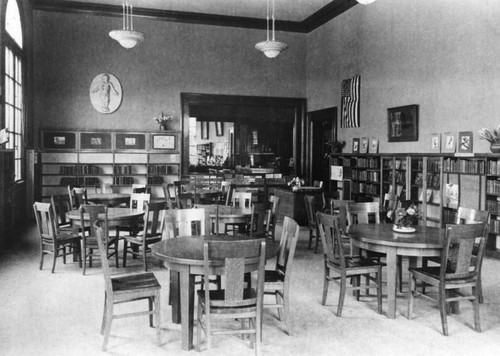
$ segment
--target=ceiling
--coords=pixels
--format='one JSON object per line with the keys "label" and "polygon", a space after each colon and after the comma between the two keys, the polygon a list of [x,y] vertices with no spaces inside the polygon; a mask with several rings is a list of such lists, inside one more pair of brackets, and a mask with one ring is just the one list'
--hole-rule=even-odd
{"label": "ceiling", "polygon": [[[251,28],[261,28],[266,15],[266,0],[127,0],[134,6],[134,15],[140,17],[147,17],[162,18],[168,21],[209,24],[215,25]],[[356,0],[275,0],[276,30],[295,32],[308,32],[337,16],[357,4]],[[33,0],[34,8],[38,10],[74,12],[91,12],[97,14],[112,14],[117,15],[121,13],[122,5],[122,0]]]}

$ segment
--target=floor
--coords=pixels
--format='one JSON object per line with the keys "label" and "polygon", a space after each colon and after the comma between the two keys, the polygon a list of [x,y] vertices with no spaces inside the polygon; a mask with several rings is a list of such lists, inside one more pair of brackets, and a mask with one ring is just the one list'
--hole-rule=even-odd
{"label": "floor", "polygon": [[[291,293],[293,336],[284,333],[274,311],[265,311],[262,350],[263,355],[460,355],[498,355],[500,347],[500,286],[498,274],[500,260],[485,258],[483,276],[485,303],[481,305],[482,333],[476,333],[473,329],[472,309],[469,304],[462,304],[460,314],[448,318],[450,337],[442,336],[438,309],[430,301],[418,299],[415,306],[415,316],[411,321],[406,318],[406,296],[402,293],[398,298],[397,318],[393,320],[376,313],[376,298],[364,298],[358,303],[348,294],[341,319],[335,316],[338,286],[331,286],[327,306],[321,305],[322,280],[322,255],[307,249],[307,233],[305,229],[301,233],[295,257]],[[38,269],[38,243],[33,226],[28,226],[25,232],[15,236],[15,246],[4,248],[0,255],[0,355],[95,355],[104,354],[101,350],[102,337],[99,333],[103,305],[104,283],[99,266],[88,269],[88,275],[83,277],[77,263],[64,264],[59,260],[54,274],[50,274],[50,261],[42,270]],[[154,329],[149,328],[147,317],[121,319],[113,322],[107,355],[193,355],[197,352],[181,350],[180,325],[172,324],[168,302],[168,270],[156,266],[153,270],[162,285],[162,344],[156,345]],[[254,355],[247,341],[235,336],[220,336],[214,338],[212,349],[207,351],[203,340],[202,355]],[[140,264],[135,264],[126,271],[140,271]],[[122,311],[144,306],[146,302],[141,305],[123,307]],[[123,269],[115,270],[122,274]]]}

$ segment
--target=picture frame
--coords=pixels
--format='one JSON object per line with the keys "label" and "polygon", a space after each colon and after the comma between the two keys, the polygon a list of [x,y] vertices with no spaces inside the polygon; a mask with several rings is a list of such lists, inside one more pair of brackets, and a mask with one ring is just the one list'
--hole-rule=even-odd
{"label": "picture frame", "polygon": [[442,136],[441,152],[446,153],[454,153],[456,148],[456,142],[455,133],[451,132],[444,132]]}
{"label": "picture frame", "polygon": [[179,142],[178,135],[174,133],[167,133],[163,134],[151,134],[151,148],[157,150],[171,151],[172,152],[177,151]]}
{"label": "picture frame", "polygon": [[432,133],[431,136],[430,147],[431,151],[438,153],[442,152],[441,151],[441,134],[439,133]]}
{"label": "picture frame", "polygon": [[457,151],[460,153],[472,153],[473,151],[473,132],[469,131],[462,131],[464,132],[459,132],[459,134],[457,144]]}
{"label": "picture frame", "polygon": [[74,132],[49,131],[48,131],[44,131],[42,134],[42,144],[44,149],[76,149],[77,139],[77,134]]}
{"label": "picture frame", "polygon": [[115,148],[119,150],[144,150],[146,147],[146,135],[138,133],[115,133]]}
{"label": "picture frame", "polygon": [[418,104],[404,106],[391,108],[388,109],[388,142],[401,142],[418,141]]}
{"label": "picture frame", "polygon": [[372,137],[370,140],[370,147],[369,152],[372,153],[378,153],[378,150],[379,142],[378,138]]}
{"label": "picture frame", "polygon": [[352,145],[352,153],[359,153],[360,145],[360,139],[358,138],[353,138]]}
{"label": "picture frame", "polygon": [[215,124],[216,136],[221,137],[219,136],[224,136],[224,123],[221,121],[216,121]]}
{"label": "picture frame", "polygon": [[112,147],[112,137],[111,133],[107,132],[80,132],[80,149],[85,150],[110,150]]}
{"label": "picture frame", "polygon": [[367,152],[368,154],[368,149],[369,141],[368,137],[362,137],[360,141],[360,153],[366,154]]}
{"label": "picture frame", "polygon": [[208,140],[209,138],[209,122],[207,121],[202,121],[200,122],[201,130],[201,139]]}

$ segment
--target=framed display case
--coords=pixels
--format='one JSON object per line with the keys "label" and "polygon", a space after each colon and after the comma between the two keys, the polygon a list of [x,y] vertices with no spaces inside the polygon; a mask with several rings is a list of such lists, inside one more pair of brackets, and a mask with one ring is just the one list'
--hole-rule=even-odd
{"label": "framed display case", "polygon": [[76,132],[67,132],[47,131],[42,132],[42,147],[45,149],[76,149],[77,140],[77,136]]}
{"label": "framed display case", "polygon": [[115,149],[120,150],[144,150],[146,147],[146,135],[143,133],[115,133]]}
{"label": "framed display case", "polygon": [[178,133],[160,133],[156,134],[151,134],[151,148],[157,150],[164,150],[174,152],[178,151],[179,140]]}
{"label": "framed display case", "polygon": [[112,147],[112,137],[111,133],[107,132],[81,132],[80,135],[80,149],[85,150],[110,150]]}

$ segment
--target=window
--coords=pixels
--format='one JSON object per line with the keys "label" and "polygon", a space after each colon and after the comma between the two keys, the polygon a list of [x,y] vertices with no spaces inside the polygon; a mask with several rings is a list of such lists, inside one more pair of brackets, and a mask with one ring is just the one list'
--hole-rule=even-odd
{"label": "window", "polygon": [[5,126],[9,133],[9,140],[6,145],[7,148],[14,149],[15,153],[15,179],[19,180],[23,179],[23,170],[24,150],[23,135],[24,123],[23,100],[24,96],[23,79],[24,63],[23,54],[23,42],[21,18],[18,5],[16,0],[8,0],[6,9],[5,26],[5,39],[4,51],[5,55],[4,60],[5,69],[4,76],[4,89],[5,93],[4,110]]}

